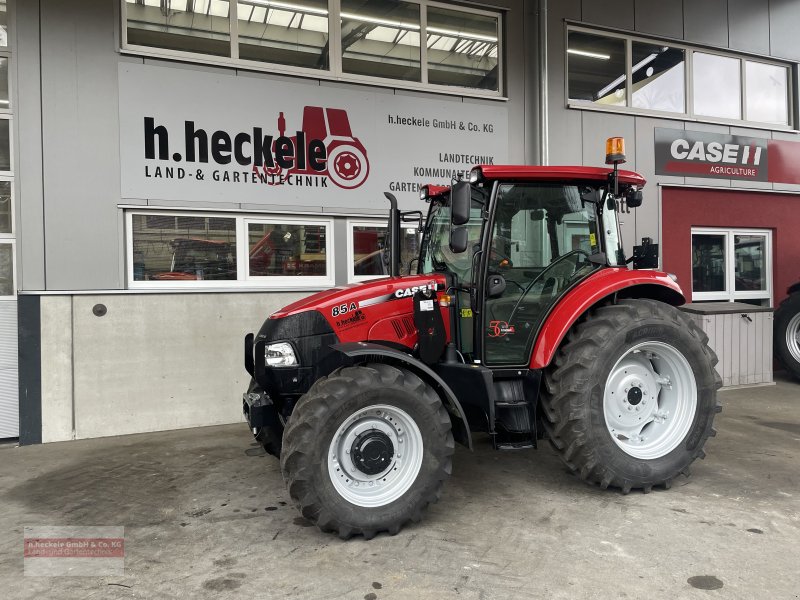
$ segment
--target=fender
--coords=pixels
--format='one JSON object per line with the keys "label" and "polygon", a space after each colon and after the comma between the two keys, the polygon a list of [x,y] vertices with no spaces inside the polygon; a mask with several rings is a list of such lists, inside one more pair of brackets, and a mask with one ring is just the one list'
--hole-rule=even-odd
{"label": "fender", "polygon": [[391,362],[400,363],[434,386],[439,388],[437,391],[450,415],[453,426],[454,437],[458,442],[472,450],[472,439],[466,416],[462,407],[455,394],[439,375],[422,362],[403,352],[380,344],[364,342],[347,342],[330,346],[335,350],[358,362],[362,362],[372,357],[378,357]]}
{"label": "fender", "polygon": [[787,290],[787,295],[794,294],[792,293],[800,292],[800,282],[797,282],[789,287]]}
{"label": "fender", "polygon": [[531,369],[540,369],[548,366],[565,335],[579,317],[600,300],[616,293],[625,298],[652,298],[676,306],[684,304],[685,298],[679,285],[665,273],[657,271],[638,271],[625,268],[616,267],[603,269],[582,281],[562,298],[546,318],[541,328],[533,349],[530,365]]}

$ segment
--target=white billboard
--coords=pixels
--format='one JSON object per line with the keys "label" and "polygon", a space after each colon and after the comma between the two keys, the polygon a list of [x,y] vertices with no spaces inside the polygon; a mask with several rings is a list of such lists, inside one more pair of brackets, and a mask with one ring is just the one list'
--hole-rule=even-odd
{"label": "white billboard", "polygon": [[393,191],[404,208],[418,208],[418,187],[427,183],[448,184],[453,176],[481,163],[498,164],[508,163],[508,109],[502,101],[473,100],[442,96],[438,97],[350,85],[204,72],[187,69],[123,63],[119,66],[121,175],[122,197],[171,201],[193,201],[336,208],[383,208],[383,191]]}

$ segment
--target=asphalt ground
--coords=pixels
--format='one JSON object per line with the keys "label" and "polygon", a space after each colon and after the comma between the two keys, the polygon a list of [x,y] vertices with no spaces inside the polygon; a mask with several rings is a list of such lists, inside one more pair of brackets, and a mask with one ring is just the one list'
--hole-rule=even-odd
{"label": "asphalt ground", "polygon": [[[722,392],[723,411],[716,420],[719,435],[706,444],[707,458],[694,464],[691,477],[678,479],[671,490],[628,494],[588,486],[569,474],[546,444],[539,451],[495,452],[486,437],[478,438],[474,453],[459,447],[441,502],[429,508],[425,519],[395,535],[342,541],[311,526],[290,503],[277,462],[256,446],[244,424],[20,447],[0,446],[0,598],[242,598],[447,599],[705,598],[800,598],[800,385],[784,379],[773,386]],[[124,570],[122,575],[69,577],[25,576],[23,556],[23,528],[27,526],[124,526]]]}

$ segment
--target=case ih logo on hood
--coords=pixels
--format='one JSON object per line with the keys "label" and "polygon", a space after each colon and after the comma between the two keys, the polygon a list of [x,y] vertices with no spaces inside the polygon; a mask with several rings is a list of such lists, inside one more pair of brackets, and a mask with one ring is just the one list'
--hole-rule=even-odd
{"label": "case ih logo on hood", "polygon": [[175,151],[174,142],[170,148],[170,133],[165,125],[157,124],[153,117],[144,117],[144,153],[146,159],[188,164],[193,168],[188,171],[181,167],[165,166],[145,167],[145,177],[183,178],[188,177],[203,180],[206,174],[203,169],[194,166],[212,163],[222,166],[239,164],[249,170],[213,170],[210,175],[214,181],[326,187],[328,178],[337,186],[347,189],[357,188],[365,182],[369,173],[369,163],[366,150],[360,140],[352,135],[347,112],[341,109],[306,106],[303,111],[302,129],[295,132],[294,136],[286,136],[286,120],[282,111],[277,118],[278,135],[265,131],[260,127],[254,127],[251,131],[232,133],[220,130],[208,132],[193,121],[185,121],[182,135],[183,151]]}

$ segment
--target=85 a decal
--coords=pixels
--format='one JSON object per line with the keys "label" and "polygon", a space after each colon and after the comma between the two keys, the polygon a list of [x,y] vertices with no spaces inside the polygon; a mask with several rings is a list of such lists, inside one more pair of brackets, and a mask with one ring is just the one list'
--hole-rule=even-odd
{"label": "85 a decal", "polygon": [[357,310],[358,306],[356,302],[352,302],[348,304],[346,303],[339,305],[333,307],[331,313],[333,317],[337,317],[341,315],[344,315],[350,312]]}

